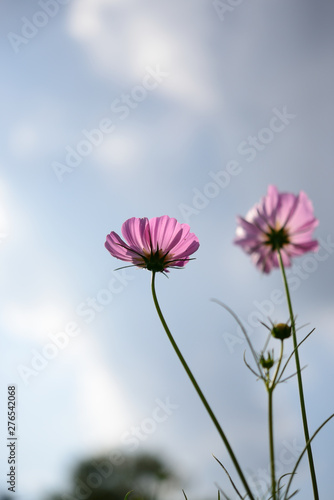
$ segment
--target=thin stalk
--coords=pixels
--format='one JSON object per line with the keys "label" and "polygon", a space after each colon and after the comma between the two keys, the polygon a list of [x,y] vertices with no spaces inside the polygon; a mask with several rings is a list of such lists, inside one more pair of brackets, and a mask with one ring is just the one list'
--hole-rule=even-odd
{"label": "thin stalk", "polygon": [[272,497],[271,495],[272,500],[276,500],[276,488],[275,465],[274,443],[273,426],[273,387],[268,388],[268,416],[269,438],[270,464],[271,468],[271,489]]}
{"label": "thin stalk", "polygon": [[270,457],[271,479],[271,486],[272,500],[276,500],[276,484],[275,461],[274,442],[273,419],[273,392],[277,384],[276,380],[277,380],[279,373],[280,368],[283,357],[283,340],[281,340],[281,346],[279,359],[277,365],[274,376],[271,383],[268,381],[267,385],[268,395],[268,417],[269,439],[269,451]]}
{"label": "thin stalk", "polygon": [[312,483],[314,499],[319,500],[319,497],[315,469],[312,451],[310,441],[308,426],[305,403],[302,380],[300,364],[297,341],[295,322],[293,312],[290,294],[286,274],[280,250],[278,248],[278,257],[286,294],[291,324],[294,349],[298,384],[300,404],[302,417],[305,440],[307,447],[307,451],[310,471]]}
{"label": "thin stalk", "polygon": [[284,342],[282,339],[281,342],[280,354],[278,362],[273,379],[271,385],[272,390],[276,387],[277,383],[277,379],[279,374],[279,372],[283,357]]}
{"label": "thin stalk", "polygon": [[186,362],[173,337],[165,320],[159,305],[155,289],[155,272],[152,272],[152,276],[151,287],[153,299],[159,318],[172,345],[181,363],[193,385],[197,393],[209,415],[225,445],[242,483],[248,495],[250,500],[255,500],[253,495],[243,473],[229,442],[219,423],[206,399],[197,382]]}

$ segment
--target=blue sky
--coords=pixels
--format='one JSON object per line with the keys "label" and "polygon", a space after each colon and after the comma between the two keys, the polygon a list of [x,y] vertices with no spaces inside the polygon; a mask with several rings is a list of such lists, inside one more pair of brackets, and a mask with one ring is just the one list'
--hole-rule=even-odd
{"label": "blue sky", "polygon": [[[2,333],[1,400],[5,404],[7,383],[18,385],[18,424],[19,492],[23,500],[41,499],[54,490],[66,493],[72,465],[75,461],[119,446],[132,447],[127,440],[134,425],[147,428],[137,448],[163,451],[184,475],[188,499],[216,493],[215,483],[230,488],[212,456],[212,452],[234,471],[222,444],[165,338],[150,296],[150,273],[134,268],[114,273],[119,264],[104,249],[105,236],[112,230],[118,231],[128,217],[153,217],[166,214],[190,225],[202,244],[195,258],[184,270],[171,272],[168,280],[160,275],[157,286],[162,309],[180,347],[217,414],[241,462],[250,475],[268,476],[265,391],[246,369],[242,359],[245,346],[231,317],[209,299],[214,297],[229,304],[245,322],[257,347],[261,348],[265,332],[252,324],[259,311],[277,321],[287,320],[287,306],[274,300],[282,286],[279,271],[263,277],[233,243],[236,213],[244,215],[273,183],[282,191],[305,191],[311,198],[320,223],[315,236],[322,242],[319,254],[296,259],[291,275],[294,283],[293,302],[300,326],[308,323],[317,329],[301,351],[311,431],[333,412],[334,403],[331,388],[333,369],[333,150],[333,4],[328,1],[283,0],[239,2],[183,1],[77,0],[3,1],[0,8],[1,50],[4,71],[1,80],[3,118],[1,122],[0,249],[2,275],[0,328]],[[282,467],[289,468],[295,448],[303,444],[295,380],[277,389],[276,412],[277,453]],[[321,497],[326,499],[332,490],[331,475],[333,458],[329,443],[334,429],[331,423],[313,443]],[[302,464],[295,484],[303,488],[303,500],[311,499],[306,463]],[[1,446],[1,486],[7,469],[5,446]],[[158,423],[153,417],[164,412],[169,417]],[[152,432],[145,425],[153,419],[156,424]],[[5,434],[7,425],[2,416],[1,432]]]}

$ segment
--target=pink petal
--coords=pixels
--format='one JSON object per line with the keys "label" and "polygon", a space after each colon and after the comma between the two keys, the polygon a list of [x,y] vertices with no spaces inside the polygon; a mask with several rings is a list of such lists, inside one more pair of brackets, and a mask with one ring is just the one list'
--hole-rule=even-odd
{"label": "pink petal", "polygon": [[[256,225],[252,222],[241,217],[237,217],[237,223],[238,221],[239,225],[237,228],[237,236],[243,237],[247,234],[247,237],[256,237],[263,232],[263,228]],[[267,230],[267,228],[264,229]]]}
{"label": "pink petal", "polygon": [[[288,246],[287,246],[282,249],[281,250],[281,254],[284,267],[289,267],[291,266],[291,262],[290,255],[288,251]],[[275,252],[275,267],[279,267],[279,263],[278,252]]]}
{"label": "pink petal", "polygon": [[260,204],[259,209],[263,216],[273,228],[275,224],[276,216],[276,212],[278,207],[279,201],[279,194],[276,186],[272,185],[268,185],[267,195],[261,200]]}
{"label": "pink petal", "polygon": [[187,236],[182,238],[175,246],[170,248],[169,252],[173,254],[175,256],[181,257],[182,258],[188,255],[188,256],[194,253],[199,247],[199,242],[197,237],[192,233],[188,234],[188,230],[187,232]]}
{"label": "pink petal", "polygon": [[[176,219],[165,216],[154,218],[149,220],[150,228],[150,232],[153,250],[159,248],[165,253],[169,253],[173,256],[173,265],[176,265],[174,261],[177,259],[184,259],[196,251],[199,246],[198,238],[194,234],[189,232],[191,228],[186,224],[179,224]],[[182,261],[182,265],[184,265],[184,261]]]}
{"label": "pink petal", "polygon": [[276,223],[278,227],[284,227],[291,228],[293,223],[292,221],[299,204],[299,197],[289,193],[281,193],[279,196],[279,204],[276,215]]}
{"label": "pink petal", "polygon": [[316,240],[312,240],[313,234],[313,230],[314,229],[289,235],[289,239],[292,244],[302,244],[314,241]]}
{"label": "pink petal", "polygon": [[251,254],[251,258],[253,262],[256,266],[259,269],[263,272],[267,273],[271,270],[272,266],[272,258],[271,253],[269,247],[262,247],[258,250],[260,251],[252,252]]}
{"label": "pink petal", "polygon": [[198,250],[199,246],[199,242],[195,234],[193,239],[189,239],[185,242],[181,244],[177,247],[176,248],[171,250],[171,254],[172,254],[174,259],[184,259],[188,257]]}
{"label": "pink petal", "polygon": [[190,227],[186,224],[182,224],[179,229],[178,231],[171,240],[166,248],[166,251],[176,253],[182,252],[191,241],[193,236],[198,241],[197,237],[191,233],[190,232]]}
{"label": "pink petal", "polygon": [[294,256],[299,256],[311,251],[315,252],[319,249],[319,245],[317,241],[311,241],[307,242],[298,244],[294,243],[286,246],[285,249],[289,255]]}
{"label": "pink petal", "polygon": [[152,251],[151,250],[148,235],[148,218],[137,218],[133,217],[125,221],[122,226],[122,233],[124,237],[127,241],[130,247],[137,252],[142,254],[144,249],[148,252]]}
{"label": "pink petal", "polygon": [[149,228],[151,239],[152,249],[155,250],[159,248],[166,252],[171,245],[171,243],[176,237],[177,242],[180,238],[180,231],[182,234],[182,226],[176,219],[165,216],[154,218],[149,220]]}
{"label": "pink petal", "polygon": [[299,196],[299,202],[294,213],[288,223],[289,231],[293,233],[299,231],[303,230],[305,228],[315,228],[318,222],[314,215],[312,202],[308,199],[307,195],[302,191]]}
{"label": "pink petal", "polygon": [[133,253],[126,243],[121,239],[117,233],[111,232],[106,239],[105,245],[106,249],[110,252],[112,256],[125,261],[132,261]]}

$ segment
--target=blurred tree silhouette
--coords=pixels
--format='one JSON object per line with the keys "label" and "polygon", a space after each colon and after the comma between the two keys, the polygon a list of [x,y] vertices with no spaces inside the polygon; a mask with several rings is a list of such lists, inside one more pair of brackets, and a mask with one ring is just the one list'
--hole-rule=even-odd
{"label": "blurred tree silhouette", "polygon": [[149,453],[131,454],[122,454],[118,452],[83,461],[74,469],[72,487],[68,493],[64,492],[52,496],[47,499],[50,500],[124,500],[125,495],[131,490],[130,500],[158,500],[174,489],[179,482],[177,475],[168,467],[160,457]]}

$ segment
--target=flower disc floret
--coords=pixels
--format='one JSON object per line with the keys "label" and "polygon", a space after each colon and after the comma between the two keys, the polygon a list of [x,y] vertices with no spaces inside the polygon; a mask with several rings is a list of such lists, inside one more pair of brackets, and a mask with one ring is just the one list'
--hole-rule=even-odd
{"label": "flower disc floret", "polygon": [[165,216],[150,219],[144,218],[133,218],[126,220],[122,226],[122,234],[126,242],[116,232],[111,232],[107,237],[105,246],[112,256],[124,261],[130,262],[135,266],[147,269],[154,272],[168,272],[168,268],[182,268],[189,260],[189,256],[196,252],[199,247],[199,242],[197,237],[192,233],[190,233],[190,227],[186,224],[181,224],[176,219]]}
{"label": "flower disc floret", "polygon": [[276,230],[272,228],[270,228],[270,230],[267,234],[267,239],[264,244],[271,246],[272,251],[278,250],[282,248],[286,245],[289,244],[289,237],[287,232],[285,228],[283,227],[281,228]]}
{"label": "flower disc floret", "polygon": [[302,255],[310,251],[316,251],[319,246],[317,241],[312,239],[313,232],[319,222],[314,216],[312,203],[302,190],[297,196],[291,193],[279,193],[275,186],[269,185],[267,194],[247,214],[244,218],[239,216],[237,219],[238,223],[234,243],[240,246],[252,259],[256,266],[263,272],[268,273],[275,267],[279,267],[278,251],[280,251],[284,266],[289,268],[293,257]]}
{"label": "flower disc floret", "polygon": [[163,251],[158,249],[157,251],[148,255],[147,256],[143,255],[143,258],[145,262],[145,265],[139,267],[143,267],[150,271],[159,272],[163,272],[168,265],[169,260],[172,259],[172,256],[168,254],[164,254]]}

